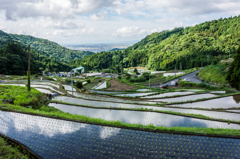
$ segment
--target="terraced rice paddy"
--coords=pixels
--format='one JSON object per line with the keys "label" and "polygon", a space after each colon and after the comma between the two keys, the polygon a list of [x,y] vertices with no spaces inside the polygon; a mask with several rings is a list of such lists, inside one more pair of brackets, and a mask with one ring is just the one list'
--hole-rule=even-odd
{"label": "terraced rice paddy", "polygon": [[37,90],[43,93],[48,94],[52,94],[52,92],[48,90],[44,89],[36,88]]}
{"label": "terraced rice paddy", "polygon": [[65,90],[69,91],[73,91],[71,90],[76,91],[76,90],[74,87],[72,90],[72,86],[68,85],[63,85],[65,89]]}
{"label": "terraced rice paddy", "polygon": [[191,127],[212,128],[219,128],[236,129],[240,129],[240,125],[238,124],[230,124],[221,122],[205,120],[197,119],[186,117],[172,115],[160,113],[150,112],[131,111],[121,110],[114,110],[102,109],[86,108],[82,107],[70,106],[62,104],[58,104],[50,103],[49,106],[59,109],[62,111],[67,112],[71,114],[75,114],[87,116],[94,118],[98,118],[110,121],[120,121],[125,123],[146,125],[153,124],[154,126],[173,127]]}
{"label": "terraced rice paddy", "polygon": [[150,92],[152,93],[138,93],[124,94],[119,94],[114,96],[121,96],[134,97],[146,96],[149,95],[154,94],[154,92]]}
{"label": "terraced rice paddy", "polygon": [[[36,85],[31,85],[31,87],[38,88],[44,88],[54,90],[52,91],[56,92],[60,94],[64,94],[64,93],[53,88],[51,86],[41,85],[40,84],[38,85],[34,84]],[[3,84],[6,85],[10,85],[17,86],[21,86],[25,87],[25,85],[23,84]]]}
{"label": "terraced rice paddy", "polygon": [[136,101],[132,100],[124,99],[115,98],[106,96],[97,96],[89,94],[80,93],[74,92],[68,92],[68,94],[70,94],[76,97],[78,97],[91,100],[98,100],[112,102],[130,103],[144,103],[155,104],[158,102],[152,102],[148,101],[150,102],[146,101],[148,102],[140,101]]}
{"label": "terraced rice paddy", "polygon": [[[80,99],[68,97],[60,96],[56,97],[53,99],[55,100],[70,103],[81,105],[98,107],[113,108],[123,108],[138,109],[140,108],[164,111],[169,111],[182,113],[195,114],[199,114],[213,118],[218,119],[222,119],[231,120],[240,121],[240,114],[235,114],[224,112],[210,111],[200,110],[188,109],[170,108],[154,106],[148,106],[132,104],[116,103],[107,102],[101,101],[95,101]],[[66,109],[73,109],[74,106],[65,105]],[[75,107],[75,109],[78,109],[78,107]]]}
{"label": "terraced rice paddy", "polygon": [[143,97],[140,98],[157,98],[168,97],[172,96],[183,95],[194,94],[194,92],[168,92],[170,93],[166,93],[155,95]]}
{"label": "terraced rice paddy", "polygon": [[[44,158],[100,158],[178,158],[205,158],[223,158],[221,159],[229,158],[240,159],[240,139],[178,135],[151,132],[109,127],[54,119],[10,112],[0,111],[0,133],[19,141]],[[147,96],[140,98],[141,100],[122,99],[119,97],[113,97],[105,95],[96,95],[73,92],[70,85],[63,85],[68,93],[84,99],[62,96],[55,97],[54,100],[63,102],[72,103],[73,105],[50,103],[49,106],[56,108],[64,112],[102,119],[108,121],[119,121],[125,123],[158,126],[169,128],[183,127],[186,128],[216,128],[240,130],[240,124],[216,121],[219,119],[232,120],[240,122],[240,110],[232,109],[223,112],[192,109],[189,107],[196,108],[225,108],[240,107],[240,95],[233,96],[199,102],[195,102],[191,104],[166,105],[166,107],[162,107],[155,105],[142,105],[147,103],[154,104],[164,102],[179,102],[204,98],[216,97],[216,95],[210,93],[202,94],[195,94],[193,90],[185,90],[188,92],[172,92],[155,95],[150,95],[154,92],[144,93],[132,93],[122,94],[119,96],[130,96],[134,97]],[[34,87],[41,87],[37,90],[46,93],[52,92],[43,88],[45,88],[57,91],[53,87],[54,83],[40,83],[31,85]],[[212,118],[212,120],[207,120],[202,118],[186,117],[183,115],[173,115],[171,112],[195,115],[203,115]],[[141,111],[133,110],[116,110],[111,108],[142,109]],[[96,93],[110,93],[106,91],[99,91]],[[182,107],[184,108],[172,108],[172,106]],[[141,91],[145,92],[149,89],[142,89]],[[112,92],[112,94],[117,94],[122,92]],[[183,97],[171,97],[178,95]],[[164,112],[155,112],[153,111],[166,111]],[[90,108],[90,106],[96,107],[98,108]],[[153,98],[162,98],[160,99],[151,99]],[[135,104],[140,102],[141,105]],[[83,105],[84,107],[75,105]]]}
{"label": "terraced rice paddy", "polygon": [[192,95],[180,97],[172,98],[159,99],[151,100],[150,101],[160,102],[158,101],[165,102],[169,102],[167,103],[176,102],[181,102],[185,101],[194,100],[205,98],[217,97],[216,96],[218,95],[208,94],[201,94],[197,95]]}
{"label": "terraced rice paddy", "polygon": [[4,112],[0,111],[0,132],[26,145],[38,154],[44,158],[100,158],[98,159],[107,158],[176,158],[240,158],[240,139],[235,139],[207,137],[196,136],[178,135],[159,133],[132,130],[85,124],[70,122],[66,121],[33,116],[15,113]]}
{"label": "terraced rice paddy", "polygon": [[153,91],[149,89],[139,89],[135,91],[142,92],[144,92]]}
{"label": "terraced rice paddy", "polygon": [[178,105],[170,105],[172,106],[183,107],[190,108],[188,107],[195,108],[210,108],[208,109],[215,108],[215,109],[222,108],[227,108],[225,109],[236,107],[240,107],[240,105],[239,101],[236,100],[240,97],[240,95],[236,95],[238,96],[222,97],[224,98],[215,99],[199,102],[190,103],[186,104]]}

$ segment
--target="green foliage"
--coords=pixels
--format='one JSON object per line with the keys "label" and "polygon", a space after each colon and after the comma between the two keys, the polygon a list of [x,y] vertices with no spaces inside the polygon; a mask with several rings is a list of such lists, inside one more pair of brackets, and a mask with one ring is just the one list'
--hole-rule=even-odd
{"label": "green foliage", "polygon": [[69,84],[70,82],[71,84],[71,79],[66,78],[65,81],[65,82]]}
{"label": "green foliage", "polygon": [[229,83],[232,87],[238,89],[236,90],[240,90],[240,45],[239,48],[238,47],[237,52],[234,57],[234,61],[233,62],[229,68],[228,75],[227,73],[227,78],[226,78]]}
{"label": "green foliage", "polygon": [[[89,55],[93,54],[93,52],[87,51],[83,51],[71,50],[61,46],[54,42],[49,41],[49,40],[37,38],[30,36],[24,35],[8,34],[0,30],[0,41],[3,41],[3,45],[8,43],[10,41],[19,43],[21,46],[26,47],[29,45],[35,50],[36,50],[42,55],[49,58],[59,62],[68,63],[72,60],[77,59],[81,59]],[[0,47],[1,49],[1,45],[0,43]]]}
{"label": "green foliage", "polygon": [[222,84],[227,83],[226,78],[227,75],[226,66],[222,65],[224,64],[219,63],[216,65],[210,65],[206,67],[201,71],[199,72],[198,76],[203,79],[203,80],[212,82]]}
{"label": "green foliage", "polygon": [[[1,74],[22,75],[26,75],[26,70],[28,70],[28,53],[27,48],[20,45],[16,43],[8,43],[1,48],[1,44],[0,47],[0,70]],[[70,68],[69,66],[56,61],[45,56],[41,55],[36,51],[32,49],[30,51],[30,58],[31,72],[32,74],[36,74],[41,72],[41,70],[56,71],[54,72],[69,70]]]}
{"label": "green foliage", "polygon": [[120,81],[121,77],[121,76],[117,76],[117,77]]}
{"label": "green foliage", "polygon": [[91,82],[88,78],[87,83],[89,84]]}
{"label": "green foliage", "polygon": [[[75,60],[70,63],[71,66],[80,66],[84,65],[94,69],[114,67],[119,67],[122,63],[124,67],[141,66],[145,66],[150,69],[159,70],[165,69],[173,71],[175,63],[179,70],[182,62],[182,68],[186,69],[203,66],[219,61],[227,58],[230,49],[231,53],[235,53],[235,51],[239,45],[240,33],[240,16],[238,16],[228,18],[210,21],[192,27],[180,28],[176,28],[170,31],[169,30],[158,33],[153,33],[132,46],[124,50],[118,50],[110,52],[102,52],[97,54],[93,54],[81,60]],[[209,55],[209,62],[207,56],[207,55]]]}
{"label": "green foliage", "polygon": [[[135,82],[144,82],[148,80],[149,80],[149,73],[145,72],[139,77],[130,79],[130,82],[134,83]],[[150,78],[154,76],[152,75],[150,75]]]}
{"label": "green foliage", "polygon": [[137,69],[135,68],[133,72],[135,72],[138,76],[139,74],[139,73]]}
{"label": "green foliage", "polygon": [[31,88],[31,92],[30,93],[26,87],[14,86],[7,86],[1,85],[0,88],[0,99],[9,100],[13,100],[15,105],[20,105],[29,106],[29,105],[33,106],[37,106],[41,105],[43,101],[39,100],[41,99],[45,99],[47,98],[43,96],[43,93],[42,93],[37,90],[33,88]]}
{"label": "green foliage", "polygon": [[76,83],[76,87],[80,89],[83,88],[83,85],[81,81],[77,81]]}
{"label": "green foliage", "polygon": [[125,78],[128,80],[131,78],[131,75],[127,73],[126,74]]}
{"label": "green foliage", "polygon": [[210,90],[216,90],[221,88],[215,87],[214,87],[210,85],[203,83],[198,83],[200,84],[197,83],[184,81],[180,81],[179,84],[179,86],[184,87],[197,87],[204,88]]}

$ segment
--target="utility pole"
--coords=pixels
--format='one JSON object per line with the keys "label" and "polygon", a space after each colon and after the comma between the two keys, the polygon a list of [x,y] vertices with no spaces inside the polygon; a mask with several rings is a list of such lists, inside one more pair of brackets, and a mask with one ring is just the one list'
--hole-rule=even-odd
{"label": "utility pole", "polygon": [[70,70],[71,72],[71,79],[72,91],[72,95],[73,93],[73,85],[72,74],[72,70]]}
{"label": "utility pole", "polygon": [[151,72],[149,70],[149,89],[150,87],[150,74]]}
{"label": "utility pole", "polygon": [[180,68],[181,72],[179,73],[182,73],[182,66],[180,62]]}
{"label": "utility pole", "polygon": [[208,66],[209,64],[209,54],[207,55],[208,61]]}
{"label": "utility pole", "polygon": [[30,45],[28,45],[28,82],[27,87],[28,85],[28,91],[30,92],[31,87],[29,86],[31,85],[30,82]]}
{"label": "utility pole", "polygon": [[176,63],[175,65],[175,79],[176,77]]}
{"label": "utility pole", "polygon": [[123,83],[123,69],[121,64],[121,69],[122,81]]}

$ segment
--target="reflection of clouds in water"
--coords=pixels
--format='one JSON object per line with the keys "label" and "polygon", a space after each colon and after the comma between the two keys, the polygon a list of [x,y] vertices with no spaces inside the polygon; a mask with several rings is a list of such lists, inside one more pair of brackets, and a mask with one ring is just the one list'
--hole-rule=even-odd
{"label": "reflection of clouds in water", "polygon": [[171,123],[171,127],[203,127],[203,128],[208,126],[203,122],[199,121],[198,122],[194,121],[189,118],[184,118],[184,119],[172,122]]}
{"label": "reflection of clouds in water", "polygon": [[100,131],[100,138],[105,139],[118,134],[121,129],[119,128],[114,128],[106,127],[102,127]]}
{"label": "reflection of clouds in water", "polygon": [[82,124],[76,123],[60,120],[46,118],[21,114],[11,113],[9,113],[4,116],[8,116],[9,119],[13,119],[11,120],[5,121],[8,123],[12,123],[18,131],[25,131],[27,130],[41,134],[51,137],[58,134],[65,134],[74,132],[86,126],[86,124]]}
{"label": "reflection of clouds in water", "polygon": [[[172,127],[172,123],[177,123],[178,121],[182,121],[186,119],[186,118],[191,120],[195,125],[196,127],[198,126],[202,126],[202,123],[206,124],[206,127],[211,128],[223,128],[236,129],[240,129],[240,125],[236,124],[232,124],[228,125],[227,123],[220,122],[207,120],[197,119],[179,116],[160,113],[150,112],[131,111],[119,110],[95,109],[65,105],[63,104],[58,104],[50,103],[49,106],[52,106],[65,112],[87,116],[94,118],[99,118],[104,120],[113,121],[119,121],[127,123],[136,124],[147,125],[152,124],[155,126],[157,126]],[[186,125],[189,123],[185,123],[186,128],[187,127],[194,127],[193,124],[189,125]],[[181,125],[182,127],[182,123],[178,123]],[[174,125],[177,126],[179,125]]]}
{"label": "reflection of clouds in water", "polygon": [[238,105],[240,102],[240,95],[235,95],[237,96],[233,96],[233,98]]}

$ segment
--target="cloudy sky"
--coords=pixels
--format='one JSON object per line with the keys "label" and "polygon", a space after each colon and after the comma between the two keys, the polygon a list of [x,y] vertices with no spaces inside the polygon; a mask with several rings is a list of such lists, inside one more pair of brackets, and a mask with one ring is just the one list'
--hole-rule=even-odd
{"label": "cloudy sky", "polygon": [[163,30],[170,30],[176,27],[181,27],[192,26],[210,20],[233,16],[240,15],[240,0],[0,0],[0,29],[8,33],[31,35],[37,37],[51,40],[63,45],[78,44],[86,44],[119,43],[133,41],[139,41],[146,36],[154,32],[159,32]]}

